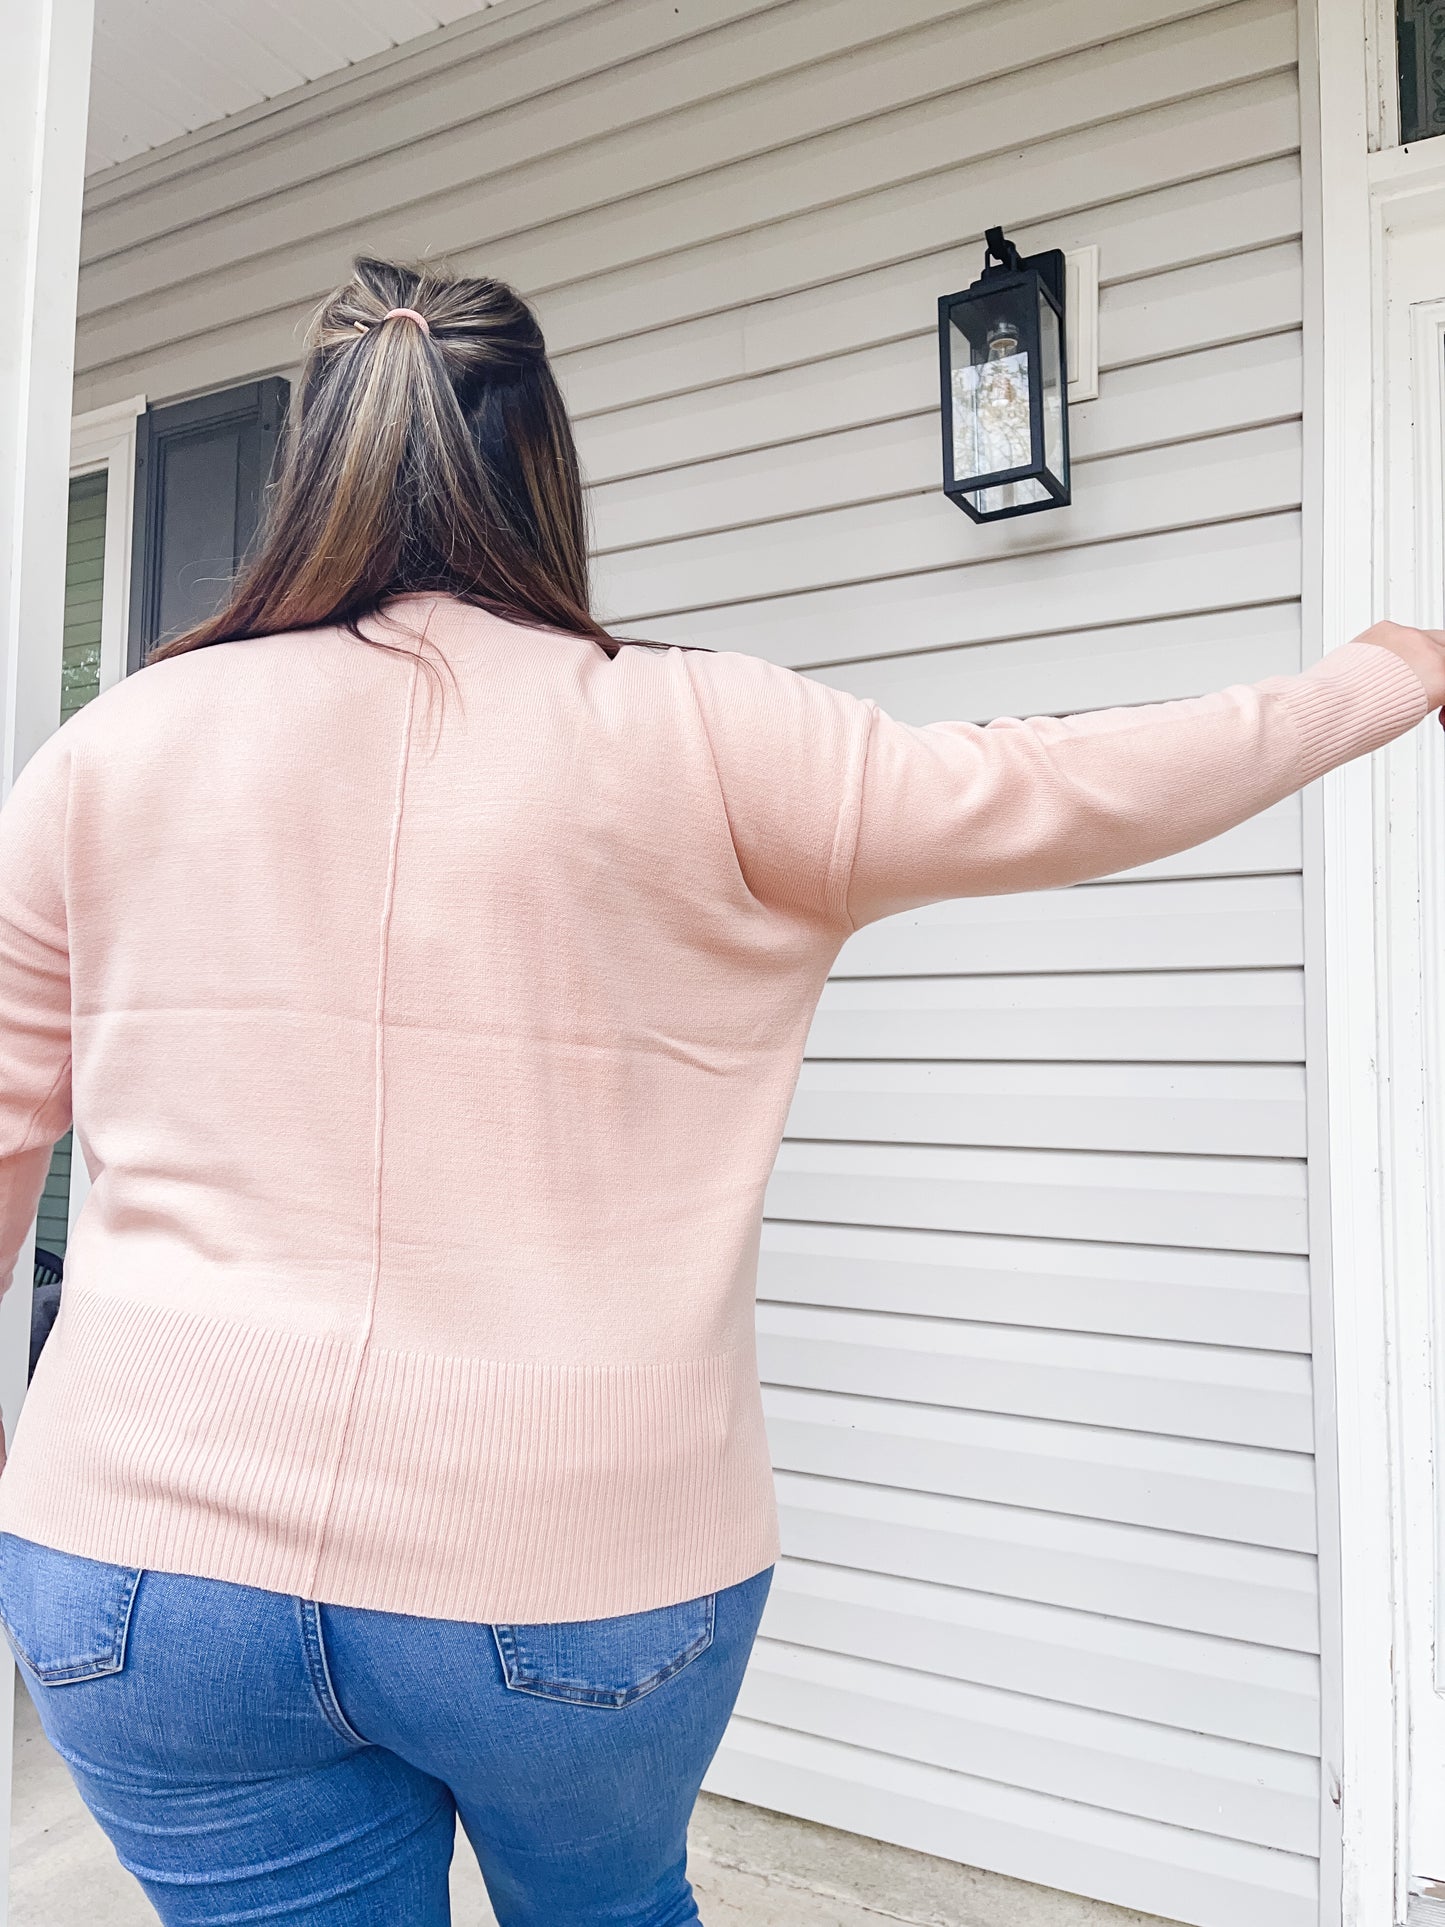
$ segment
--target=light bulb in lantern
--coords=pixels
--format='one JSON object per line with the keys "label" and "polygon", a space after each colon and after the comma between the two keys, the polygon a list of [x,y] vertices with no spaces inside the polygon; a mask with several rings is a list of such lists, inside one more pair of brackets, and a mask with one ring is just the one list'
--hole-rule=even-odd
{"label": "light bulb in lantern", "polygon": [[[955,433],[959,470],[976,474],[986,474],[1029,465],[1032,451],[1027,353],[1021,347],[1019,330],[1013,322],[1001,319],[989,330],[982,361],[957,360],[953,369]],[[1006,484],[979,494],[979,507],[990,512],[1015,505],[1018,484]]]}

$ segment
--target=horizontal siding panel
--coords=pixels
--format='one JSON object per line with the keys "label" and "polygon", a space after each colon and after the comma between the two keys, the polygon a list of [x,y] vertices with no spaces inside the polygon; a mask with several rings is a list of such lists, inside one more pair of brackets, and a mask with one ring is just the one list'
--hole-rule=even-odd
{"label": "horizontal siding panel", "polygon": [[1196,1158],[1012,1149],[964,1149],[785,1141],[766,1194],[768,1215],[785,1220],[838,1224],[860,1224],[1279,1253],[1307,1251],[1304,1170],[1295,1162],[1227,1157]]}
{"label": "horizontal siding panel", "polygon": [[[717,384],[754,388],[810,421],[806,378],[800,398],[779,373],[930,335],[937,293],[970,282],[979,267],[981,235],[955,240],[957,202],[1012,207],[1021,245],[1099,246],[1103,286],[1238,254],[1243,277],[1275,270],[1258,252],[1298,239],[1301,227],[1298,158],[1280,151],[1294,140],[1296,107],[1292,80],[1275,79],[1208,96],[1115,128],[1100,178],[1096,136],[1072,136],[959,172],[952,170],[677,253],[648,269],[659,304],[639,317],[632,280],[621,271],[552,288],[541,301],[550,346],[599,473],[624,473],[727,449],[711,427],[707,397]],[[851,425],[885,413],[901,368],[916,382],[918,366],[908,354],[877,364],[883,407],[874,415],[867,392],[833,397],[834,426]],[[687,417],[669,416],[656,398],[683,390],[699,397]],[[1193,141],[1190,163],[1215,155],[1224,171],[1203,178],[1179,160],[1183,141]],[[1092,202],[1071,211],[1082,164],[1089,168]],[[695,411],[702,448],[686,438]],[[905,413],[909,388],[892,405]],[[1175,150],[1161,182],[1160,160]]]}
{"label": "horizontal siding panel", "polygon": [[1301,338],[1297,331],[1286,331],[1114,368],[1096,399],[1076,404],[1070,411],[1070,446],[1088,458],[1296,417],[1302,409]]}
{"label": "horizontal siding panel", "polygon": [[[426,202],[442,188],[479,187],[488,180],[576,178],[580,153],[606,152],[622,133],[655,125],[642,185],[737,158],[776,137],[749,125],[732,95],[758,84],[796,97],[798,68],[809,65],[821,83],[807,132],[833,125],[834,69],[844,69],[864,48],[886,90],[889,67],[924,43],[960,35],[970,0],[897,0],[885,20],[863,0],[796,0],[784,7],[736,0],[692,0],[685,22],[674,9],[613,7],[604,16],[613,41],[609,49],[600,20],[583,20],[527,48],[434,64],[421,88],[396,86],[364,108],[291,135],[283,157],[256,150],[202,170],[188,198],[160,190],[97,212],[84,256],[95,307],[145,296],[143,249],[158,288],[224,267],[228,237],[237,263],[324,231],[334,223],[337,198],[380,215]],[[658,155],[678,113],[687,113],[691,140]],[[535,204],[538,222],[555,217],[542,189]],[[194,236],[195,256],[189,264],[179,228]],[[585,186],[561,211],[588,204]]]}
{"label": "horizontal siding panel", "polygon": [[[1116,118],[1177,96],[1181,71],[1197,92],[1293,65],[1295,41],[1294,11],[1282,0],[1237,0],[1237,5],[1030,69],[1027,89],[1010,73],[970,88],[964,110],[955,91],[857,120],[857,65],[845,64],[839,84],[853,96],[848,122],[766,152],[792,120],[739,114],[733,101],[669,122],[622,125],[609,138],[490,177],[483,194],[475,180],[436,182],[426,198],[428,226],[449,255],[485,248],[491,271],[528,289],[547,285],[542,255],[567,259],[566,278],[647,260],[698,240],[751,227],[929,171],[941,147],[960,160],[1051,135],[1077,122]],[[156,347],[205,334],[233,290],[235,266],[226,260],[156,293],[85,315],[86,364],[114,359],[135,339],[134,306],[143,306]],[[334,231],[338,201],[333,191],[331,221],[252,260],[247,270],[248,305],[254,313],[314,300],[346,272],[352,239]],[[379,254],[407,256],[417,250],[416,212],[410,205],[367,213],[367,245]],[[814,124],[807,104],[816,91],[811,70],[780,78],[778,108],[806,131]],[[715,116],[721,141],[742,142],[744,156],[677,180],[678,156],[697,167]],[[979,13],[1019,61],[1016,9]],[[937,60],[923,60],[915,87],[929,93],[928,67]],[[970,23],[967,17],[951,29],[955,41]],[[1055,0],[1062,14],[1087,19]]]}
{"label": "horizontal siding panel", "polygon": [[1268,1646],[1314,1655],[1320,1649],[1315,1564],[1308,1554],[1021,1506],[782,1470],[777,1479],[784,1550],[788,1558],[991,1595],[1005,1611],[1010,1601],[1031,1601],[1118,1620],[1205,1634],[1258,1650]]}
{"label": "horizontal siding panel", "polygon": [[799,1140],[932,1145],[1022,1147],[1047,1150],[1133,1151],[1301,1159],[1305,1151],[1303,1067],[1275,1065],[893,1062],[812,1062],[804,1066],[787,1122],[788,1136]]}
{"label": "horizontal siding panel", "polygon": [[[313,178],[404,147],[420,135],[522,106],[537,120],[537,99],[778,4],[780,0],[699,0],[682,20],[677,9],[609,0],[569,0],[564,14],[554,2],[544,29],[508,11],[441,49],[402,50],[380,70],[338,77],[287,109],[275,109],[260,122],[240,122],[210,131],[206,141],[178,158],[164,155],[87,183],[87,262],[151,241],[193,220],[201,221],[279,194],[298,178]],[[532,138],[555,138],[555,130],[533,129]],[[277,118],[284,113],[283,138],[277,139]]]}
{"label": "horizontal siding panel", "polygon": [[[665,277],[651,326],[939,248],[940,235],[981,234],[984,216],[1016,225],[1080,207],[1079,176],[1063,196],[1041,189],[1037,171],[1063,160],[1071,141],[1075,165],[1088,154],[1088,204],[1208,172],[1198,149],[1170,157],[1157,151],[1150,178],[1142,175],[1130,135],[1156,148],[1191,139],[1192,125],[1237,106],[1252,130],[1224,129],[1228,161],[1268,158],[1297,148],[1297,122],[1292,122],[1294,17],[1278,0],[1247,1],[1070,57],[1034,61],[1022,88],[1014,75],[875,118],[648,197],[563,222],[532,240],[533,257],[510,254],[524,284],[535,288],[634,260],[671,256],[730,234],[759,229],[759,249],[786,248],[798,257],[790,274],[779,256],[773,280],[744,279],[720,300],[692,295],[679,306]],[[950,166],[951,215],[922,205],[916,184],[907,195],[915,214],[896,223],[891,244],[879,229],[861,230],[853,250],[822,270],[797,241],[806,214],[932,174],[945,155]],[[1018,35],[1020,10],[994,9],[997,30]],[[1266,98],[1276,105],[1270,133],[1256,110]],[[574,264],[557,274],[558,243],[565,240]],[[996,190],[1005,173],[1015,186],[1001,201]],[[1235,101],[1251,85],[1258,94]]]}
{"label": "horizontal siding panel", "polygon": [[[636,309],[635,274],[618,273],[554,289],[540,301],[542,317],[592,474],[639,472],[749,445],[842,427],[928,406],[926,343],[934,331],[937,293],[971,282],[978,271],[981,241],[897,261],[899,220],[954,176],[913,184],[906,203],[875,218],[870,197],[787,223],[792,244],[785,254],[773,229],[735,236],[661,260],[648,269],[649,306],[644,329]],[[1105,293],[1140,275],[1199,264],[1205,284],[1198,315],[1189,322],[1162,303],[1154,356],[1180,351],[1181,326],[1193,327],[1182,347],[1198,349],[1239,338],[1239,314],[1224,297],[1232,278],[1267,299],[1259,331],[1279,325],[1284,300],[1300,301],[1298,269],[1286,284],[1300,227],[1298,161],[1290,157],[1240,166],[1225,175],[1041,220],[1037,193],[1030,210],[1041,244],[1099,247]],[[1275,121],[1242,144],[1245,156],[1261,144],[1272,150],[1293,126],[1293,97],[1273,102]],[[1139,359],[1140,304],[1121,303],[1120,359]],[[1052,198],[1064,202],[1077,187],[1078,156],[1053,158]],[[1101,367],[1116,369],[1107,328],[1100,344]],[[662,405],[684,391],[695,398],[685,414]],[[777,249],[771,283],[758,266]],[[1157,176],[1152,157],[1141,157],[1141,176]],[[770,404],[782,413],[777,428],[763,419]],[[872,254],[859,246],[876,222]],[[1231,238],[1223,210],[1240,222]],[[1037,149],[1021,165],[1038,166]]]}
{"label": "horizontal siding panel", "polygon": [[849,938],[838,959],[836,974],[845,977],[1100,971],[1144,972],[1174,969],[1281,967],[1302,964],[1302,906],[1299,880],[1289,875],[1110,883],[1015,896],[950,900],[874,922]]}
{"label": "horizontal siding panel", "polygon": [[[1071,630],[995,644],[855,661],[814,672],[823,682],[872,699],[898,720],[919,724],[943,719],[985,722],[999,716],[1066,714],[1124,704],[1165,701],[1299,671],[1300,633],[1298,604],[1288,603],[1080,631]],[[1277,809],[1298,812],[1292,799]]]}
{"label": "horizontal siding panel", "polygon": [[762,1378],[776,1386],[933,1405],[959,1411],[988,1412],[1175,1437],[1251,1445],[1306,1454],[1314,1448],[1309,1358],[1277,1353],[1065,1331],[810,1306],[761,1304],[756,1318]]}
{"label": "horizontal siding panel", "polygon": [[[937,346],[930,337],[915,359],[931,363],[931,394],[920,367],[916,384],[925,399],[903,419],[820,433],[742,454],[689,464],[592,490],[593,535],[599,552],[626,548],[934,489],[940,477]],[[1071,452],[1081,493],[1094,488],[1098,457],[1155,448],[1181,440],[1281,422],[1300,413],[1299,338],[1286,334],[1125,370],[1104,385],[1104,403],[1085,403],[1070,415]]]}
{"label": "horizontal siding panel", "polygon": [[1039,1884],[1057,1886],[1198,1927],[1318,1927],[1317,1865],[1313,1859],[1051,1797],[925,1764],[747,1719],[736,1719],[704,1783],[710,1790]]}
{"label": "horizontal siding panel", "polygon": [[1118,874],[1118,878],[1141,881],[1181,879],[1223,879],[1235,876],[1276,874],[1300,869],[1302,861],[1302,808],[1297,795],[1229,832],[1192,848]]}
{"label": "horizontal siding panel", "polygon": [[1213,1834],[1307,1856],[1318,1838],[1318,1763],[1292,1754],[938,1676],[763,1638],[754,1652],[738,1702],[742,1717],[1106,1810],[1178,1825],[1195,1824],[1207,1812]]}
{"label": "horizontal siding panel", "polygon": [[775,1464],[782,1470],[1180,1532],[1297,1552],[1314,1552],[1316,1530],[1313,1467],[1309,1456],[1246,1446],[1175,1438],[785,1387],[766,1387],[764,1399]]}
{"label": "horizontal siding panel", "polygon": [[1198,441],[1183,462],[1175,449],[1150,449],[1096,461],[1079,472],[1075,504],[1047,517],[1031,516],[981,529],[967,520],[936,488],[907,497],[696,537],[599,558],[596,573],[598,600],[624,624],[639,624],[686,609],[784,595],[850,582],[1008,559],[1038,550],[1105,542],[1158,530],[1277,513],[1298,506],[1301,488],[1300,430],[1294,422]]}
{"label": "horizontal siding panel", "polygon": [[1239,971],[1128,975],[866,980],[835,979],[826,986],[808,1038],[808,1057],[829,1060],[916,1060],[1134,1062],[1298,1063],[1304,1056],[1303,979],[1296,971]]}
{"label": "horizontal siding panel", "polygon": [[[796,145],[858,124],[858,60],[868,61],[869,118],[926,105],[940,93],[979,89],[1017,72],[1020,0],[1002,10],[962,0],[897,0],[884,18],[864,0],[796,0],[722,25],[702,45],[618,65],[579,88],[549,90],[548,114],[528,102],[498,113],[473,112],[451,127],[419,123],[404,146],[359,153],[348,168],[294,181],[279,206],[264,199],[194,223],[195,253],[189,264],[179,236],[157,238],[147,249],[157,290],[226,268],[228,236],[239,262],[303,242],[333,225],[338,193],[382,223],[421,203],[465,226],[472,246],[670,184],[686,185],[778,148],[780,129]],[[1027,0],[1031,26],[1056,60],[1109,36],[1066,0]],[[92,307],[146,297],[144,270],[132,253],[108,260],[91,258]],[[1198,0],[1112,0],[1110,29],[1122,34],[1177,22]]]}
{"label": "horizontal siding panel", "polygon": [[1292,513],[972,563],[911,575],[649,619],[646,632],[657,639],[745,650],[790,667],[824,667],[852,660],[1198,614],[1299,598],[1299,517]]}
{"label": "horizontal siding panel", "polygon": [[[938,250],[940,234],[957,235],[959,205],[976,207],[977,238],[968,248],[954,246],[921,300],[974,278],[984,221],[1003,220],[1026,242],[1037,223],[1039,245],[1093,241],[1117,217],[1099,206],[1117,195],[1135,195],[1147,226],[1159,188],[1169,180],[1211,195],[1218,191],[1206,171],[1256,159],[1291,168],[1297,185],[1298,111],[1294,75],[1279,74],[1136,115],[1110,128],[1106,146],[1095,129],[917,179],[647,260],[578,276],[569,235],[550,230],[544,259],[508,262],[492,247],[465,257],[433,223],[425,203],[414,211],[409,248],[448,252],[459,266],[509,277],[537,297],[552,350],[579,349],[603,336],[632,334],[643,317],[654,332],[665,322],[702,332],[694,342],[698,368],[715,380],[752,372],[776,359],[766,348],[770,312],[782,316],[790,295],[817,301],[812,354],[852,347],[859,326],[841,299],[832,325],[817,284],[890,267]],[[158,355],[136,305],[131,340],[120,359],[102,363],[81,334],[78,351],[85,407],[142,389],[160,397],[194,391],[293,364],[313,297],[297,295],[283,310],[235,312],[233,302],[219,303],[207,333]],[[1230,252],[1205,221],[1196,247],[1192,208],[1182,207],[1174,220],[1164,205],[1153,218],[1177,235],[1174,251],[1139,257],[1148,266]],[[641,388],[628,390],[624,363],[610,369],[598,405],[615,407],[657,393],[645,354],[630,362],[642,375]],[[571,301],[609,301],[622,320],[570,319]],[[877,324],[880,340],[917,330],[917,299],[909,321]],[[740,321],[698,322],[696,318],[756,303]],[[1125,230],[1110,230],[1110,251],[1131,259]],[[1081,178],[1090,181],[1089,209],[1073,214]],[[645,317],[639,313],[638,272],[646,277]],[[355,230],[346,247],[371,243],[364,231]],[[1241,188],[1241,221],[1248,222],[1249,193]],[[564,354],[560,370],[566,387],[573,364]],[[698,376],[684,372],[673,384],[692,387]],[[1267,221],[1258,238],[1274,239]]]}
{"label": "horizontal siding panel", "polygon": [[1309,1350],[1310,1311],[1308,1267],[1302,1257],[1071,1243],[1059,1240],[852,1226],[837,1227],[772,1221],[763,1227],[758,1289],[762,1301],[1028,1326],[1300,1353]]}
{"label": "horizontal siding panel", "polygon": [[971,1683],[1291,1753],[1313,1754],[1319,1743],[1319,1664],[1313,1656],[901,1578],[784,1559],[774,1577],[762,1630],[767,1638]]}
{"label": "horizontal siding panel", "polygon": [[[1092,53],[1030,66],[1027,90],[1012,77],[921,108],[859,123],[838,141],[810,141],[783,161],[777,156],[720,174],[706,213],[690,187],[670,187],[653,199],[653,246],[645,246],[642,203],[617,208],[617,220],[636,233],[634,244],[615,243],[614,277],[624,258],[652,260],[666,253],[648,326],[657,328],[748,301],[770,301],[794,291],[975,239],[993,219],[1020,230],[1048,219],[1051,229],[1079,210],[1295,151],[1300,144],[1296,77],[1278,54],[1293,34],[1293,20],[1270,3],[1262,8],[1227,8],[1213,17],[1232,26],[1227,47],[1202,16]],[[633,334],[639,321],[617,303],[617,288],[598,285],[583,302],[570,297],[547,311],[560,350]],[[582,278],[573,265],[557,273],[558,241],[571,241],[581,222],[566,222],[535,241],[525,285],[540,287]],[[722,279],[716,242],[749,232],[749,246],[734,284]],[[993,13],[1000,30],[1017,34],[1018,8]],[[601,278],[603,263],[589,250],[587,276]],[[1078,192],[1082,163],[1090,170],[1087,196]]]}
{"label": "horizontal siding panel", "polygon": [[1100,291],[1100,340],[1109,339],[1111,355],[1117,363],[1142,361],[1209,341],[1221,342],[1300,328],[1303,309],[1302,257],[1298,242],[1260,250],[1248,258],[1236,284],[1240,305],[1232,308],[1223,294],[1218,268],[1211,263],[1170,271]]}

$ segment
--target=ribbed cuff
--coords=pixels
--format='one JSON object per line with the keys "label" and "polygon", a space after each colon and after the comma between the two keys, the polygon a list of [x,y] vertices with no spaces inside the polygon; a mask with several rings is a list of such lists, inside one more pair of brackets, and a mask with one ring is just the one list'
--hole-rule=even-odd
{"label": "ribbed cuff", "polygon": [[1303,675],[1280,684],[1280,695],[1302,739],[1302,783],[1389,742],[1418,724],[1430,710],[1427,694],[1417,675],[1402,659],[1379,645],[1352,642],[1334,650]]}

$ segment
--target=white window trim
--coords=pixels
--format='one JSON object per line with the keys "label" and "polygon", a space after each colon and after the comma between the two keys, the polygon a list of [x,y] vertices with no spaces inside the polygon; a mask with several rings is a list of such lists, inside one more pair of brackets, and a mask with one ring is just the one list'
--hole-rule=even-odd
{"label": "white window trim", "polygon": [[[107,478],[103,572],[99,685],[102,691],[123,679],[127,658],[137,421],[147,404],[142,394],[77,416],[72,419],[70,476],[104,472]],[[77,1144],[73,1142],[68,1220],[72,1231],[90,1188],[89,1171]]]}
{"label": "white window trim", "polygon": [[107,476],[100,674],[102,691],[121,679],[125,671],[130,598],[131,538],[133,524],[137,421],[147,405],[144,394],[72,418],[70,472],[73,476],[104,471]]}
{"label": "white window trim", "polygon": [[1365,20],[1365,54],[1367,83],[1368,145],[1371,152],[1396,147],[1400,139],[1400,115],[1396,49],[1396,27],[1395,0],[1367,0]]}

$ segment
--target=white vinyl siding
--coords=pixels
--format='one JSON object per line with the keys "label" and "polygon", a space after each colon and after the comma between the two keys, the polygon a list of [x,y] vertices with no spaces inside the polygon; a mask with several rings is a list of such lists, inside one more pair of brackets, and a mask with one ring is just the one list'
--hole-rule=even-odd
{"label": "white vinyl siding", "polygon": [[[87,213],[78,364],[83,405],[142,390],[161,400],[293,367],[304,313],[361,248],[432,254],[514,279],[537,300],[590,472],[603,610],[621,630],[754,651],[872,697],[907,720],[1060,711],[1184,695],[1298,666],[1301,273],[1295,13],[1288,0],[996,0],[547,1],[498,11],[438,64],[420,60],[93,183]],[[1318,1616],[1306,1213],[1300,808],[1293,801],[1203,848],[1075,891],[941,905],[868,928],[847,946],[822,1002],[768,1203],[758,1327],[787,1549],[742,1704],[708,1783],[722,1793],[1203,1927],[1314,1927],[1320,1830]],[[935,299],[974,278],[992,222],[1025,246],[1100,247],[1100,396],[1073,409],[1074,507],[978,529],[939,495]]]}

